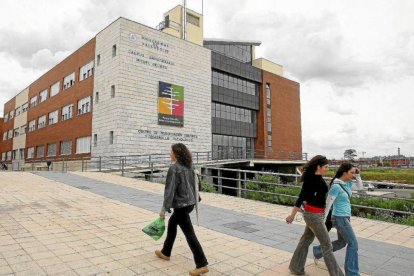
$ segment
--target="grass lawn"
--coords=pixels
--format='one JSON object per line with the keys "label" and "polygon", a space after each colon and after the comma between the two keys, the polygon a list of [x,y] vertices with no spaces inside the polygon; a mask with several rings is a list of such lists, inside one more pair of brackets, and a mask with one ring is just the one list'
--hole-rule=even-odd
{"label": "grass lawn", "polygon": [[[361,176],[362,180],[383,181],[399,183],[410,184],[414,184],[414,169],[397,169],[375,168],[361,168]],[[335,170],[333,167],[326,176],[329,177],[333,177]]]}

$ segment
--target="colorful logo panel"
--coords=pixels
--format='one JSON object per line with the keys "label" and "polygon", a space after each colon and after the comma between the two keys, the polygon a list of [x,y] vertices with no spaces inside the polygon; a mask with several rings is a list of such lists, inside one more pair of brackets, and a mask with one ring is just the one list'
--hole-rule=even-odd
{"label": "colorful logo panel", "polygon": [[184,87],[176,85],[163,82],[159,81],[158,102],[158,125],[164,125],[182,127],[184,126]]}

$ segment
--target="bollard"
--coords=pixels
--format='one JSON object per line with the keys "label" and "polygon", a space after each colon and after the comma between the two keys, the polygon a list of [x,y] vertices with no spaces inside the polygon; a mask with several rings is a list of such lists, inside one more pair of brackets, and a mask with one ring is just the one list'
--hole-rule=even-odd
{"label": "bollard", "polygon": [[101,172],[102,161],[102,157],[100,155],[99,160],[99,172]]}

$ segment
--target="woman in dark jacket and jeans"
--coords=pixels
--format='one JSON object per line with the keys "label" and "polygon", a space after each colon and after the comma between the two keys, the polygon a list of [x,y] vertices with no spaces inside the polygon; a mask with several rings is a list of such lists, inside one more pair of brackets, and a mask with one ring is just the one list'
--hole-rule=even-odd
{"label": "woman in dark jacket and jeans", "polygon": [[164,201],[160,215],[161,219],[165,219],[165,211],[171,212],[170,210],[172,207],[174,211],[170,218],[168,223],[167,234],[162,250],[156,250],[155,253],[159,258],[166,260],[170,260],[171,253],[177,234],[177,226],[180,226],[186,238],[188,244],[193,254],[196,266],[196,268],[188,273],[193,276],[206,273],[209,271],[207,267],[208,263],[202,248],[195,234],[193,226],[189,215],[194,208],[196,202],[195,181],[194,171],[192,168],[192,159],[191,154],[187,147],[182,143],[172,144],[171,159],[175,163],[170,166],[167,175],[164,196]]}
{"label": "woman in dark jacket and jeans", "polygon": [[324,260],[327,267],[328,271],[331,276],[344,275],[337,262],[333,254],[330,238],[324,222],[325,204],[328,191],[328,186],[323,177],[328,170],[328,161],[325,156],[317,155],[310,160],[304,167],[304,171],[301,177],[301,181],[303,181],[302,189],[291,213],[286,219],[286,223],[292,223],[296,214],[300,209],[300,205],[304,204],[304,211],[303,215],[306,225],[305,230],[296,248],[289,265],[290,273],[297,275],[306,275],[304,269],[309,247],[316,236],[320,243],[323,253]]}

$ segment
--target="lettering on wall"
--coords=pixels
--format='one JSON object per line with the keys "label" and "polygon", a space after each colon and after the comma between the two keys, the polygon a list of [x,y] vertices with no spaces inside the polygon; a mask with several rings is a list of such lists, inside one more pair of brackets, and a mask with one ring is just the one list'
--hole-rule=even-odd
{"label": "lettering on wall", "polygon": [[159,131],[157,130],[145,130],[139,129],[137,134],[143,135],[145,138],[153,140],[164,140],[169,141],[188,142],[192,142],[195,140],[193,139],[198,139],[198,135],[192,134],[185,134],[178,132]]}

